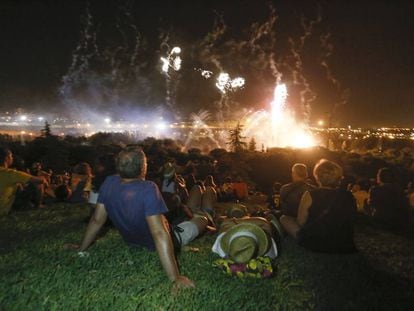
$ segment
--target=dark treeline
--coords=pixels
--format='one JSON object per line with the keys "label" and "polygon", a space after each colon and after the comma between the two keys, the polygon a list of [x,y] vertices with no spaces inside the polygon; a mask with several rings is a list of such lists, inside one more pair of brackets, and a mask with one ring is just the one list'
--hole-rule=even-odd
{"label": "dark treeline", "polygon": [[412,149],[389,149],[379,153],[357,153],[341,151],[331,151],[322,147],[317,147],[306,149],[273,148],[264,152],[245,149],[237,152],[229,152],[224,149],[213,149],[207,152],[198,148],[191,148],[184,152],[180,142],[169,139],[156,139],[151,137],[138,141],[128,134],[120,133],[98,133],[90,137],[75,137],[69,136],[59,137],[43,131],[42,136],[36,138],[23,144],[22,141],[14,141],[4,135],[0,135],[0,144],[7,144],[15,156],[14,167],[22,170],[30,166],[35,162],[41,162],[43,167],[51,170],[56,174],[61,174],[72,169],[75,165],[81,162],[88,162],[93,168],[97,163],[99,157],[109,154],[116,154],[127,144],[137,144],[141,146],[148,157],[149,171],[148,178],[155,179],[159,170],[166,161],[173,159],[183,172],[194,173],[197,179],[203,179],[208,175],[213,175],[218,182],[222,182],[226,176],[240,177],[259,191],[268,192],[275,181],[286,183],[290,181],[290,174],[291,166],[297,162],[305,163],[311,172],[318,159],[325,158],[336,162],[344,168],[345,177],[351,182],[360,179],[374,179],[379,168],[386,167],[392,168],[397,179],[401,186],[405,187],[414,178],[414,160],[412,154]]}

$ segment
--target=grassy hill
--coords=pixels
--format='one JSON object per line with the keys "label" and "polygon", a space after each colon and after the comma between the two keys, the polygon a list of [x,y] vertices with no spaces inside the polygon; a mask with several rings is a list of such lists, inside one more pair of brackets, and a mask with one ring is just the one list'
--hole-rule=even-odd
{"label": "grassy hill", "polygon": [[400,236],[373,228],[359,225],[356,231],[356,243],[360,253],[349,255],[331,255],[311,253],[299,247],[288,237],[283,241],[280,255],[275,261],[275,274],[273,278],[264,280],[231,278],[212,266],[212,262],[218,257],[209,251],[215,236],[205,236],[195,241],[194,246],[199,248],[199,252],[183,252],[178,256],[182,273],[195,281],[197,289],[183,291],[176,295],[170,293],[171,286],[163,272],[156,253],[130,248],[125,244],[115,230],[111,229],[89,249],[89,256],[79,257],[76,252],[64,249],[64,243],[79,243],[86,226],[85,220],[90,209],[83,205],[54,205],[41,210],[15,212],[0,221],[0,310],[70,310],[74,309],[89,310],[242,310],[338,310],[355,309],[414,310],[414,242],[412,238]]}

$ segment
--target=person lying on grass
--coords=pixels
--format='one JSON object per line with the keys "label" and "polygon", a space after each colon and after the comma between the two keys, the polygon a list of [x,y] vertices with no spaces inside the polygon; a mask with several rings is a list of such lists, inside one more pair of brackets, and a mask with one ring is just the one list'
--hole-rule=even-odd
{"label": "person lying on grass", "polygon": [[99,231],[105,223],[108,216],[119,231],[125,241],[132,246],[144,247],[150,250],[156,250],[159,256],[162,265],[169,279],[174,283],[173,290],[181,288],[195,287],[194,283],[186,277],[180,274],[174,252],[174,245],[179,247],[187,244],[204,231],[207,225],[207,218],[201,215],[195,215],[191,220],[180,223],[172,230],[163,214],[168,211],[157,185],[150,181],[145,180],[147,168],[146,156],[139,147],[128,147],[119,153],[116,162],[117,170],[119,175],[108,176],[100,188],[98,200],[94,214],[91,218],[79,250],[84,251],[93,243]]}

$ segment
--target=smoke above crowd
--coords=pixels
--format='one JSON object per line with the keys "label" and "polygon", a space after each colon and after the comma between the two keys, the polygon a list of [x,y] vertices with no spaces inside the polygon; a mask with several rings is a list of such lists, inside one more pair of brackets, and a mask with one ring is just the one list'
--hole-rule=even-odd
{"label": "smoke above crowd", "polygon": [[[81,18],[81,29],[78,44],[73,50],[71,63],[63,79],[58,92],[67,112],[74,118],[96,121],[106,118],[133,121],[162,117],[172,121],[185,121],[204,118],[207,112],[210,120],[221,122],[225,120],[239,120],[249,112],[268,108],[273,99],[275,86],[284,82],[289,93],[286,104],[298,122],[309,124],[312,108],[322,91],[332,94],[332,109],[346,101],[345,92],[329,66],[333,51],[330,34],[323,25],[323,9],[315,7],[310,17],[299,13],[296,21],[289,20],[288,27],[283,24],[284,19],[279,14],[277,7],[262,4],[264,14],[254,22],[234,25],[226,21],[226,15],[220,12],[205,12],[211,15],[211,27],[197,38],[186,33],[191,33],[191,24],[187,30],[173,25],[159,24],[155,21],[152,29],[139,27],[139,13],[131,1],[116,5],[111,16],[102,17],[92,4],[87,4]],[[197,111],[201,111],[205,115],[197,117]]]}

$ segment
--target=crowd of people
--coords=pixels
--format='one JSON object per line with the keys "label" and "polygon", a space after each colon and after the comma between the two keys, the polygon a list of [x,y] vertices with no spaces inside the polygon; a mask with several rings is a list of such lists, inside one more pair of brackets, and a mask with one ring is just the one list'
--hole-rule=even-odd
{"label": "crowd of people", "polygon": [[34,208],[43,208],[47,205],[57,202],[80,203],[94,202],[97,198],[97,191],[107,176],[116,173],[115,166],[115,159],[113,155],[106,155],[98,158],[94,168],[88,163],[84,162],[80,162],[74,166],[70,171],[66,171],[56,174],[51,170],[43,168],[41,162],[34,162],[30,167],[26,168],[20,165],[14,165],[13,154],[10,149],[4,146],[0,148],[0,183],[0,189],[2,204],[0,204],[0,216],[8,214],[11,209],[20,210]]}
{"label": "crowd of people", "polygon": [[[233,263],[242,264],[259,257],[277,258],[282,238],[289,235],[300,245],[313,251],[332,253],[348,253],[356,251],[353,239],[353,227],[358,213],[370,221],[394,228],[399,228],[407,224],[414,199],[414,190],[411,183],[406,192],[395,181],[392,170],[385,168],[379,170],[375,184],[370,186],[368,182],[360,180],[344,185],[343,170],[337,163],[324,159],[315,164],[312,178],[308,174],[308,167],[301,163],[293,164],[291,171],[292,182],[284,185],[275,181],[271,194],[267,196],[250,191],[248,184],[238,176],[225,178],[218,184],[212,174],[200,181],[196,171],[179,168],[171,158],[157,170],[151,181],[147,179],[147,157],[139,146],[127,146],[117,156],[109,155],[101,156],[93,168],[87,163],[81,162],[74,167],[72,172],[58,175],[43,169],[40,163],[34,163],[28,171],[12,170],[13,154],[7,147],[0,147],[0,217],[8,214],[13,207],[18,207],[26,202],[39,209],[53,201],[64,201],[68,203],[88,203],[94,209],[81,244],[75,247],[81,254],[89,248],[108,219],[119,232],[126,243],[133,247],[141,247],[157,252],[166,275],[177,288],[195,286],[191,280],[181,274],[178,267],[176,255],[179,250],[204,233],[218,233],[212,251]],[[258,201],[263,208],[258,209]]]}

